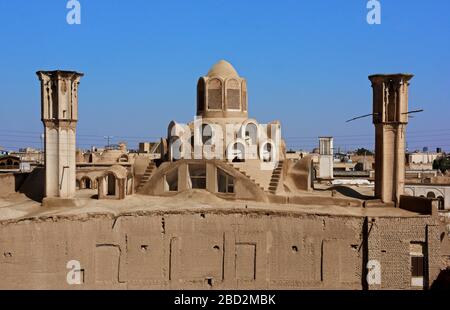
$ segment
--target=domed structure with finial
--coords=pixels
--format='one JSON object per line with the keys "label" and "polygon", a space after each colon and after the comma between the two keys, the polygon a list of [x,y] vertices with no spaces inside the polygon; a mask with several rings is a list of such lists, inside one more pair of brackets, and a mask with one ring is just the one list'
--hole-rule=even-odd
{"label": "domed structure with finial", "polygon": [[264,170],[269,171],[262,182],[268,186],[271,176],[270,172],[275,168],[274,162],[285,159],[285,150],[284,143],[281,138],[281,126],[279,122],[275,121],[265,124],[260,124],[254,119],[248,118],[247,91],[246,80],[242,78],[231,64],[225,60],[221,60],[211,67],[207,74],[199,79],[197,87],[197,113],[195,119],[186,125],[173,121],[169,123],[166,147],[161,149],[161,158],[171,161],[176,161],[180,159],[224,159],[241,163],[245,162],[257,165],[262,163],[269,168]]}
{"label": "domed structure with finial", "polygon": [[200,78],[197,87],[197,115],[206,118],[247,118],[247,89],[245,79],[239,77],[238,73],[230,63],[224,60],[220,60],[210,69],[206,76]]}

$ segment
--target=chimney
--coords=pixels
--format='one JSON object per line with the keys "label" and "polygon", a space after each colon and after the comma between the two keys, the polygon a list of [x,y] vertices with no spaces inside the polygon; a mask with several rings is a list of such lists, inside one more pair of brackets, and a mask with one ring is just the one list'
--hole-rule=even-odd
{"label": "chimney", "polygon": [[405,136],[406,126],[408,122],[408,94],[409,80],[414,76],[410,74],[394,74],[390,75],[371,75],[368,79],[372,82],[373,94],[373,122],[375,126],[375,196],[380,199],[385,203],[393,203],[398,205],[401,196],[404,192],[405,166]]}

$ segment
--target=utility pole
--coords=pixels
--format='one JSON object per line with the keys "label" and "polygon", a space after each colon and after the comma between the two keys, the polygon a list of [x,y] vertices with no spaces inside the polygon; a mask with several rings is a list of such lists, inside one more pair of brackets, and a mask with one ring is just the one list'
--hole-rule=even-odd
{"label": "utility pole", "polygon": [[110,146],[110,140],[114,137],[112,136],[104,136],[105,139],[107,139],[107,148],[111,147]]}

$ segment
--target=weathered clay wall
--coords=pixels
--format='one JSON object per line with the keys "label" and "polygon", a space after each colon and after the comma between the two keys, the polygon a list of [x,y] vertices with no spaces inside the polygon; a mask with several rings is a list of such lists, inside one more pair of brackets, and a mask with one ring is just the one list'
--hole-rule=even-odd
{"label": "weathered clay wall", "polygon": [[10,173],[6,174],[0,174],[0,197],[5,196],[6,196],[15,192],[15,179],[14,174]]}
{"label": "weathered clay wall", "polygon": [[[360,289],[362,274],[362,252],[360,247],[362,239],[363,218],[309,215],[226,211],[200,211],[189,213],[144,213],[123,215],[115,218],[111,215],[84,215],[77,218],[51,218],[0,223],[0,289],[25,288],[44,289],[69,288],[184,288],[215,289],[234,288],[339,288]],[[66,280],[67,271],[66,265],[69,260],[78,260],[82,265],[83,285],[67,285]]]}
{"label": "weathered clay wall", "polygon": [[427,198],[421,197],[408,196],[404,195],[405,196],[400,196],[400,203],[399,208],[425,215],[429,215],[437,213],[437,202],[432,202],[434,201]]}
{"label": "weathered clay wall", "polygon": [[442,226],[437,223],[433,217],[423,217],[419,217],[399,218],[401,217],[391,218],[368,218],[367,233],[368,256],[369,260],[378,260],[381,265],[381,285],[371,285],[369,289],[408,289],[415,288],[411,286],[411,264],[410,247],[411,243],[421,243],[425,244],[425,265],[428,266],[429,272],[425,272],[424,279],[425,287],[429,287],[438,276],[444,266],[442,260],[441,244],[445,241],[442,237],[446,237]]}
{"label": "weathered clay wall", "polygon": [[30,173],[4,173],[0,174],[0,197],[2,197],[7,196],[16,192],[24,182],[24,181],[29,174]]}

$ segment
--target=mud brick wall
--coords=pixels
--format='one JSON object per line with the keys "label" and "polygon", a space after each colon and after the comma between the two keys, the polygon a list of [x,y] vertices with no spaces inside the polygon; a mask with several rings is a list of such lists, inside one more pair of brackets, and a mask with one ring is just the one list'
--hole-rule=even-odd
{"label": "mud brick wall", "polygon": [[[52,217],[0,222],[0,289],[26,288],[43,289],[83,289],[87,288],[152,289],[242,289],[246,288],[265,289],[328,288],[359,289],[364,288],[366,258],[380,260],[382,267],[382,283],[380,287],[371,286],[370,289],[385,288],[409,288],[411,280],[409,246],[411,241],[428,242],[430,276],[434,277],[438,267],[438,231],[430,217],[406,218],[381,218],[369,219],[366,226],[364,217],[314,215],[285,212],[200,208],[190,211],[141,211],[115,216],[111,214],[85,214],[67,217]],[[83,282],[78,285],[69,285],[66,280],[68,270],[66,264],[73,259],[80,262],[79,274]]]}
{"label": "mud brick wall", "polygon": [[368,260],[378,260],[381,265],[381,285],[370,285],[369,289],[414,289],[411,285],[411,267],[410,244],[420,242],[425,244],[424,254],[425,258],[425,265],[429,267],[429,273],[425,272],[424,279],[424,283],[425,287],[430,286],[437,277],[442,267],[441,252],[441,243],[439,237],[442,226],[437,225],[436,217],[418,216],[419,217],[397,218],[369,218],[367,228]]}
{"label": "mud brick wall", "polygon": [[[55,217],[0,223],[0,288],[64,288],[197,288],[201,289],[216,288],[348,288],[361,289],[362,257],[358,248],[361,243],[361,231],[363,222],[362,218],[260,213],[246,212],[205,211],[188,213],[135,213],[116,217],[106,214],[59,218]],[[81,265],[82,285],[69,285],[66,281],[68,270],[65,265],[71,260],[78,260]]]}

